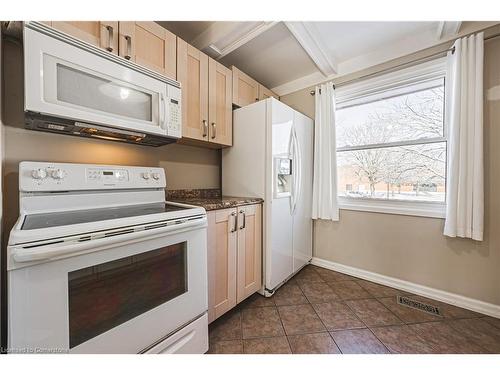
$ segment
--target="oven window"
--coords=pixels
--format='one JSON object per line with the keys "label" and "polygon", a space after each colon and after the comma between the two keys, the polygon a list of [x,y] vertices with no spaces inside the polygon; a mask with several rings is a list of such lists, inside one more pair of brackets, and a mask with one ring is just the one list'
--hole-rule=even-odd
{"label": "oven window", "polygon": [[180,295],[187,292],[187,243],[184,242],[155,250],[74,271],[68,274],[69,306],[69,323],[70,349]]}

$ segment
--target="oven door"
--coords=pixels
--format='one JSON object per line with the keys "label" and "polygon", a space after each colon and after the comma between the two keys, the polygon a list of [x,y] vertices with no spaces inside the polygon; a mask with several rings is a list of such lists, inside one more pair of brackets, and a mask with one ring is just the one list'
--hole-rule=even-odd
{"label": "oven door", "polygon": [[[104,250],[9,270],[9,347],[12,352],[24,352],[121,353],[138,353],[163,340],[180,328],[204,314],[207,309],[207,275],[206,224],[195,229],[171,231],[163,235],[159,232],[139,241],[127,241]],[[208,348],[200,348],[201,353]]]}
{"label": "oven door", "polygon": [[139,132],[143,132],[163,136],[177,136],[173,130],[178,128],[178,106],[174,103],[180,103],[180,89],[152,76],[147,75],[114,61],[117,57],[107,58],[71,44],[25,27],[24,36],[25,92],[25,110],[32,112],[79,121],[84,123],[99,124]]}

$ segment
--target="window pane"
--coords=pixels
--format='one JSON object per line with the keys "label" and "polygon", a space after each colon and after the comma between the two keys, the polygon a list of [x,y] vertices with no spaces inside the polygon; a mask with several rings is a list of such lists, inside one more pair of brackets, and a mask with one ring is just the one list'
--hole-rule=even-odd
{"label": "window pane", "polygon": [[405,141],[428,138],[442,137],[444,129],[443,125],[444,85],[437,87],[355,106],[338,109],[336,113],[337,147],[354,146],[372,144],[381,144],[390,142]]}
{"label": "window pane", "polygon": [[339,196],[382,199],[444,202],[445,198],[445,180],[446,142],[398,147],[391,147],[354,151],[346,151],[338,152],[338,184]]}

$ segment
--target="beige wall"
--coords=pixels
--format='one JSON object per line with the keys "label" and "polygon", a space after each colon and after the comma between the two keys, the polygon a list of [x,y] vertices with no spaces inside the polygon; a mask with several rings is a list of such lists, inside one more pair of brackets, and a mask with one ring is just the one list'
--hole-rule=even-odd
{"label": "beige wall", "polygon": [[[500,91],[500,37],[486,42],[485,47],[484,85],[485,91],[484,116],[485,194],[485,237],[483,243],[465,239],[452,239],[442,235],[444,221],[440,219],[341,210],[340,221],[335,223],[326,221],[316,221],[314,227],[314,256],[331,261],[396,278],[462,295],[494,304],[500,305],[500,195],[497,190],[500,185]],[[309,94],[310,88],[280,97],[282,101],[314,118],[314,98]]]}
{"label": "beige wall", "polygon": [[5,109],[2,114],[5,150],[4,151],[3,170],[4,184],[3,191],[4,213],[4,233],[8,233],[18,215],[18,163],[23,160],[85,163],[155,166],[163,167],[166,172],[168,189],[196,188],[220,188],[220,151],[175,144],[156,148],[117,143],[27,130],[23,128],[23,95],[21,47],[13,42],[5,41],[4,46],[4,55],[3,66],[5,79],[3,88]]}

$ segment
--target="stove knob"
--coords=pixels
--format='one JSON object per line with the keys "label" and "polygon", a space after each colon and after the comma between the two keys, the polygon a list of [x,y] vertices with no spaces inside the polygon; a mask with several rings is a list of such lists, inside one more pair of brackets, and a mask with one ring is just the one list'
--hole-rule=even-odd
{"label": "stove knob", "polygon": [[60,179],[64,178],[64,171],[60,169],[55,169],[57,170],[53,170],[51,174],[52,178],[56,179]]}
{"label": "stove knob", "polygon": [[158,173],[152,173],[152,178],[155,180],[159,180],[160,178],[160,174]]}
{"label": "stove knob", "polygon": [[150,174],[149,172],[145,172],[141,174],[141,175],[144,180],[148,180],[150,178]]}
{"label": "stove knob", "polygon": [[38,168],[40,169],[34,169],[31,174],[34,179],[43,179],[47,177],[47,173],[45,169]]}

